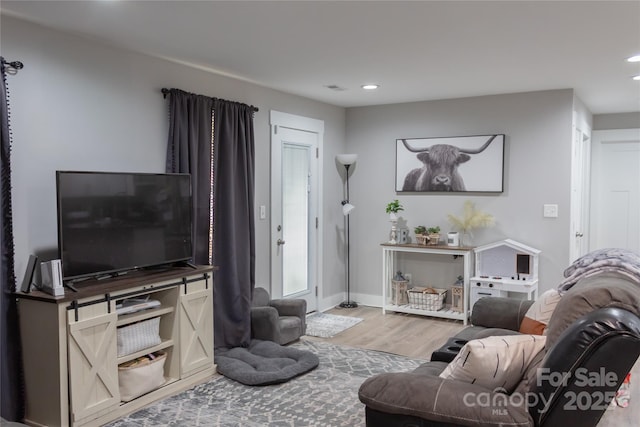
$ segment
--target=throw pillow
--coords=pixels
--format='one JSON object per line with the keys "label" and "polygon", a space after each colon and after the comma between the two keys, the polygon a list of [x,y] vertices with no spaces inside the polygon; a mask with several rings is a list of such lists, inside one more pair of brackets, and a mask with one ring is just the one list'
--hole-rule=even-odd
{"label": "throw pillow", "polygon": [[491,390],[502,391],[510,394],[527,371],[529,365],[539,352],[544,350],[546,337],[534,335],[514,335],[512,336],[494,336],[482,339],[472,340],[465,344],[459,353],[439,376],[446,379],[451,379],[480,385]]}
{"label": "throw pillow", "polygon": [[556,307],[561,297],[559,293],[556,289],[552,289],[545,292],[533,303],[526,313],[520,325],[519,332],[526,334],[532,334],[541,335],[543,334]]}

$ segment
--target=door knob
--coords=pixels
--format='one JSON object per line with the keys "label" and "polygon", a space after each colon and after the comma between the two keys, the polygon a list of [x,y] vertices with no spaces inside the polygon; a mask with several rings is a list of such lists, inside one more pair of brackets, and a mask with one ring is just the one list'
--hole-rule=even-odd
{"label": "door knob", "polygon": [[576,232],[575,235],[577,237],[583,237],[583,233],[579,232]]}
{"label": "door knob", "polygon": [[285,241],[279,238],[277,241],[277,245],[280,246],[285,244]]}

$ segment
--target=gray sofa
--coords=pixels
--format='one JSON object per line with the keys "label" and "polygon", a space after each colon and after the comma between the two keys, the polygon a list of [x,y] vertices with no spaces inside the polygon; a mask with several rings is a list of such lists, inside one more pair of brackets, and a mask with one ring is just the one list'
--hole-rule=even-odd
{"label": "gray sofa", "polygon": [[[640,354],[640,281],[614,272],[608,272],[581,279],[562,296],[548,324],[545,348],[523,373],[521,381],[511,395],[501,394],[473,383],[440,378],[439,374],[447,367],[448,362],[435,360],[425,363],[412,372],[390,373],[381,374],[368,379],[360,387],[359,398],[365,404],[366,423],[367,427],[478,426],[578,426],[585,427],[597,425],[609,402]],[[462,341],[498,334],[516,334],[526,309],[521,303],[501,298],[486,298],[478,301],[474,307],[471,326],[454,337]],[[608,381],[585,385],[579,372],[596,373],[605,372],[615,377],[615,382]],[[541,380],[539,372],[546,372],[566,374],[564,381]],[[485,396],[489,405],[469,405],[468,396]],[[575,410],[575,399],[578,395],[590,399],[591,405]],[[525,396],[527,399],[513,399],[512,396]]]}

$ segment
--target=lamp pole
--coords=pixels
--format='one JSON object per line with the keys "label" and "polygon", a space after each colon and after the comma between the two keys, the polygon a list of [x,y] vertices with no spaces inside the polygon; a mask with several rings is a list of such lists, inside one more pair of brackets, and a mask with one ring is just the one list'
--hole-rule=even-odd
{"label": "lamp pole", "polygon": [[[347,246],[347,260],[346,264],[347,282],[347,300],[338,305],[343,308],[354,308],[358,306],[356,302],[350,300],[350,215],[347,214],[346,238]],[[350,164],[345,164],[346,176],[346,199],[342,203],[343,206],[348,203],[350,199],[349,194],[349,170]]]}

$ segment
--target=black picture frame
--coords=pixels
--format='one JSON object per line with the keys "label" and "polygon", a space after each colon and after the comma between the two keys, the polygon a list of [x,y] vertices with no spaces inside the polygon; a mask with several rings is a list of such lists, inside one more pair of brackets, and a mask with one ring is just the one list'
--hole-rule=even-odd
{"label": "black picture frame", "polygon": [[489,135],[480,135],[445,137],[409,138],[396,140],[396,160],[395,189],[397,193],[469,192],[500,193],[504,191],[504,154],[505,134],[491,134]]}

